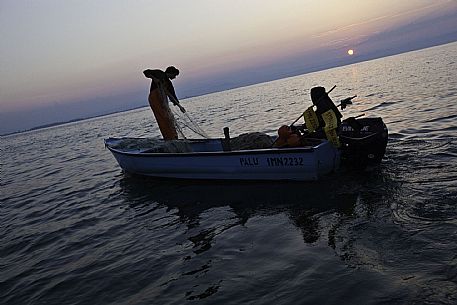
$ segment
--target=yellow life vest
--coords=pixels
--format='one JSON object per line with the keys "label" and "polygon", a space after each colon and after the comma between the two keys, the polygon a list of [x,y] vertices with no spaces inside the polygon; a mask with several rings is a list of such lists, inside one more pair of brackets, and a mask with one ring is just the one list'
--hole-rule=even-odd
{"label": "yellow life vest", "polygon": [[319,123],[318,118],[314,110],[313,111],[313,106],[310,106],[303,114],[305,121],[306,128],[307,128],[309,132],[313,132],[319,127]]}
{"label": "yellow life vest", "polygon": [[322,114],[322,117],[325,123],[325,125],[324,129],[327,139],[336,147],[340,147],[341,145],[337,134],[338,122],[335,112],[332,110],[328,110]]}

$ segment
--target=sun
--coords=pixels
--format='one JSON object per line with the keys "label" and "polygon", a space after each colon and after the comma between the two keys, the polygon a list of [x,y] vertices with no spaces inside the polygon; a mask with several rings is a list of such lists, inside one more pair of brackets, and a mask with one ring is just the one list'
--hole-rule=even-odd
{"label": "sun", "polygon": [[354,55],[354,50],[353,49],[349,49],[347,52],[348,55]]}

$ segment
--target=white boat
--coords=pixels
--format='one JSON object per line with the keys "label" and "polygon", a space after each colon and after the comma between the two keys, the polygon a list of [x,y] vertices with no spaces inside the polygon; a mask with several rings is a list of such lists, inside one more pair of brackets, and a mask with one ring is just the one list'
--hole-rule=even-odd
{"label": "white boat", "polygon": [[340,150],[336,149],[331,143],[323,139],[311,139],[308,146],[293,148],[271,148],[224,151],[224,139],[181,140],[173,141],[187,148],[182,152],[161,152],[156,148],[158,142],[165,143],[163,140],[139,138],[109,138],[105,140],[105,145],[112,153],[122,169],[128,173],[156,177],[186,179],[225,180],[280,180],[313,181],[331,173],[338,169],[340,164]]}
{"label": "white boat", "polygon": [[[388,130],[381,118],[363,118],[351,117],[341,122],[342,116],[323,87],[311,88],[311,98],[317,110],[311,107],[288,127],[302,140],[297,148],[275,148],[271,137],[263,133],[253,133],[240,135],[230,140],[228,128],[224,128],[225,139],[179,140],[170,141],[142,138],[110,138],[105,140],[105,145],[112,153],[123,170],[129,173],[157,177],[187,179],[246,180],[285,180],[308,181],[316,180],[337,170],[342,163],[358,168],[379,164],[384,156],[388,139]],[[353,96],[339,102],[342,109],[351,103]],[[305,125],[292,127],[301,116],[305,116]]]}

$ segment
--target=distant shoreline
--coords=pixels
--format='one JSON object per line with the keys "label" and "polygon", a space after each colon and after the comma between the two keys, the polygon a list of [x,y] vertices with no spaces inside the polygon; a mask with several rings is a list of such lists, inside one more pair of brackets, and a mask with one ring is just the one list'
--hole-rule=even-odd
{"label": "distant shoreline", "polygon": [[135,107],[123,110],[110,112],[98,115],[79,118],[74,119],[67,121],[56,122],[37,126],[32,128],[27,129],[4,134],[1,134],[0,137],[4,137],[13,135],[18,134],[25,133],[38,130],[43,129],[54,127],[62,125],[69,124],[81,121],[97,118],[114,114],[121,113],[146,107],[148,106],[137,106],[139,107]]}

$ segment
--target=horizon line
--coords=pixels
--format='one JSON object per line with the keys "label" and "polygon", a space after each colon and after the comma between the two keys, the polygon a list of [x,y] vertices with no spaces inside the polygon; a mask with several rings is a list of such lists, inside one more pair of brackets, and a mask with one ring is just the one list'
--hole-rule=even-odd
{"label": "horizon line", "polygon": [[[330,65],[322,69],[316,68],[311,68],[305,72],[295,72],[283,73],[284,75],[272,78],[267,80],[255,82],[218,90],[203,92],[203,93],[190,96],[186,96],[179,100],[184,100],[197,97],[200,97],[216,93],[242,88],[246,88],[252,86],[299,76],[327,70],[337,68],[379,59],[383,58],[387,58],[403,54],[423,50],[457,42],[456,40],[452,41],[446,42],[430,46],[381,56],[375,56],[365,59],[363,59],[349,63],[335,64]],[[149,106],[146,105],[142,106],[134,106],[127,109],[108,112],[97,115],[76,118],[64,121],[58,121],[40,125],[23,130],[19,130],[2,134],[0,134],[0,138],[21,134],[55,127],[84,121],[92,119],[135,110]]]}

